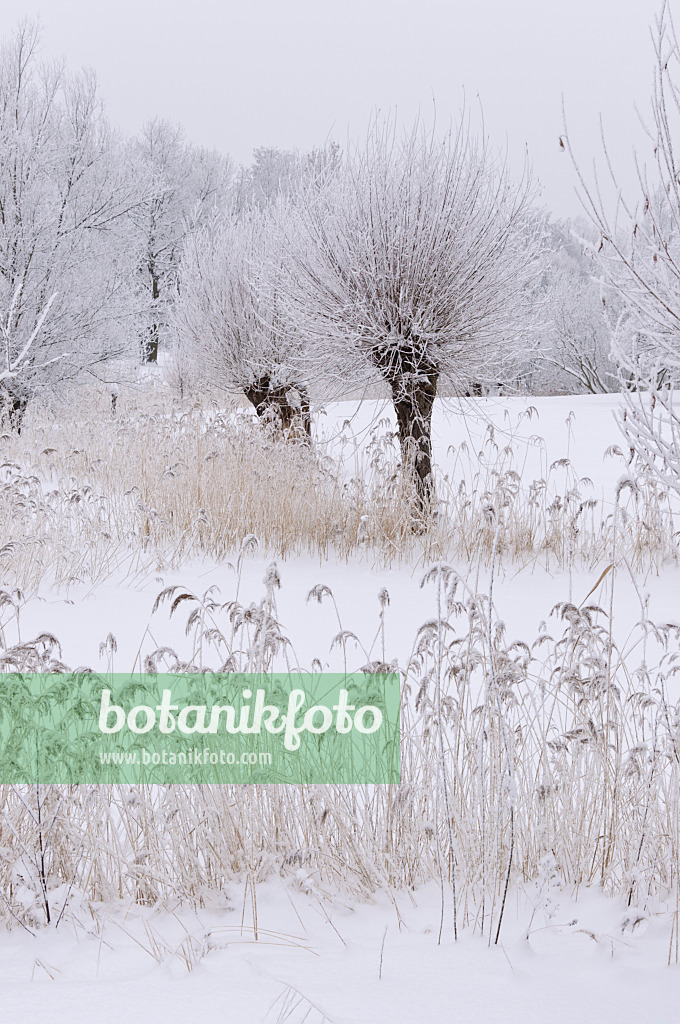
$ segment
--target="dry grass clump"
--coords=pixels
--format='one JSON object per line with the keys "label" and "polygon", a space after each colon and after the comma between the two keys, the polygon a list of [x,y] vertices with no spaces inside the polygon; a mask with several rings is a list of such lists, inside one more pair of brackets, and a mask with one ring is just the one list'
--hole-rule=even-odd
{"label": "dry grass clump", "polygon": [[[432,591],[435,614],[417,630],[407,665],[376,661],[348,665],[371,671],[400,668],[403,674],[402,781],[399,786],[101,786],[1,787],[0,792],[0,913],[30,929],[63,914],[69,900],[104,901],[123,897],[151,904],[182,901],[201,906],[233,879],[242,879],[256,915],[257,883],[274,873],[294,877],[320,898],[333,889],[362,899],[379,889],[413,887],[433,878],[455,885],[455,928],[472,927],[497,940],[509,887],[536,878],[540,887],[598,885],[625,902],[641,920],[662,901],[677,900],[680,886],[680,704],[671,695],[680,652],[680,625],[650,623],[643,602],[639,626],[623,643],[617,643],[609,617],[596,604],[559,603],[532,638],[509,638],[493,604],[493,591],[475,592],[447,566],[437,565],[422,580]],[[150,656],[146,668],[166,671],[209,668],[251,672],[298,665],[276,615],[277,572],[271,571],[261,601],[244,608],[236,596],[224,603],[214,587],[203,596],[164,594],[185,618],[193,652],[183,660],[167,647]],[[46,637],[4,653],[4,667],[59,670],[56,640]],[[382,592],[378,636],[389,612],[389,596]],[[333,599],[327,586],[313,589],[309,599]],[[341,621],[336,643],[348,643]]]}
{"label": "dry grass clump", "polygon": [[[46,574],[58,585],[84,579],[98,581],[124,564],[132,571],[145,564],[177,565],[190,556],[223,559],[253,532],[268,550],[284,557],[306,552],[343,558],[367,548],[383,559],[403,557],[414,545],[412,515],[394,466],[385,474],[375,460],[372,479],[346,479],[323,453],[305,445],[284,442],[242,410],[197,404],[182,412],[168,395],[143,392],[120,399],[114,416],[106,395],[90,395],[79,419],[50,415],[48,409],[32,408],[20,437],[10,431],[0,435],[0,539],[0,569],[5,579],[34,590]],[[429,539],[420,538],[419,547],[430,548]]]}
{"label": "dry grass clump", "polygon": [[494,424],[488,424],[477,447],[466,441],[448,451],[454,460],[446,475],[437,480],[444,513],[438,529],[447,533],[440,543],[443,558],[462,554],[468,564],[489,565],[493,556],[513,562],[541,564],[549,571],[576,567],[591,570],[607,563],[614,539],[636,571],[678,561],[676,522],[679,510],[670,493],[648,466],[613,444],[604,455],[620,462],[623,474],[614,492],[604,498],[594,498],[594,481],[580,475],[569,457],[547,463],[544,439],[534,434],[529,443],[541,451],[542,474],[535,478],[526,473],[527,442],[517,436],[523,419],[531,419],[534,411],[530,407],[522,414],[500,444]]}
{"label": "dry grass clump", "polygon": [[523,445],[512,438],[501,447],[490,425],[477,451],[464,442],[453,454],[453,467],[437,478],[438,506],[427,525],[414,519],[414,507],[399,471],[398,443],[387,420],[374,425],[361,444],[346,423],[340,436],[314,445],[286,443],[254,421],[248,412],[207,401],[181,409],[168,390],[159,386],[122,391],[114,415],[108,393],[79,390],[70,396],[69,409],[32,406],[20,436],[8,431],[0,436],[0,570],[7,584],[34,592],[45,576],[58,586],[85,579],[95,583],[123,567],[131,574],[145,567],[176,567],[190,557],[226,558],[250,534],[257,535],[264,550],[283,558],[304,553],[346,559],[363,552],[380,564],[463,558],[467,564],[489,565],[494,544],[497,556],[520,563],[540,560],[549,569],[603,565],[616,532],[619,551],[637,569],[678,559],[671,498],[648,469],[627,465],[625,480],[607,507],[592,498],[591,482],[578,477],[567,459],[552,464],[540,479],[529,480],[522,471]]}

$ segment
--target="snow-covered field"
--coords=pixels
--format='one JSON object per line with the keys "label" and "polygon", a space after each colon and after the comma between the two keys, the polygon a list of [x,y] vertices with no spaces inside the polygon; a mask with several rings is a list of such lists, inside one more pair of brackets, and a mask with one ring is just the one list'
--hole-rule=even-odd
{"label": "snow-covered field", "polygon": [[[440,942],[441,891],[435,880],[414,888],[387,887],[353,900],[321,883],[314,867],[281,867],[256,884],[239,876],[192,911],[178,902],[149,908],[129,901],[94,906],[74,895],[61,922],[30,935],[11,919],[0,937],[0,980],[4,1019],[22,1021],[179,1021],[194,1017],[245,1024],[266,1022],[362,1024],[421,1021],[634,1022],[642,1018],[661,1024],[677,1020],[677,876],[665,898],[638,880],[635,899],[601,893],[596,881],[575,889],[547,861],[541,877],[513,880],[500,942],[479,933],[478,912],[466,895],[459,940],[452,942],[450,891],[446,890],[443,934]],[[253,548],[218,560],[190,554],[178,565],[150,557],[132,568],[123,560],[97,583],[84,579],[57,589],[45,578],[36,593],[2,608],[5,647],[47,632],[59,639],[64,664],[104,671],[141,671],[147,654],[170,646],[183,659],[196,658],[196,634],[185,635],[183,614],[170,617],[165,603],[152,610],[159,591],[175,584],[200,597],[210,587],[218,587],[223,602],[238,596],[244,607],[263,598],[266,567],[276,560],[282,586],[275,593],[275,615],[299,665],[309,667],[315,658],[327,669],[358,668],[372,660],[408,664],[421,625],[437,615],[436,583],[420,584],[429,567],[423,555],[387,564],[370,549],[344,558],[301,555],[284,558]],[[438,405],[434,425],[435,455],[440,472],[457,486],[469,470],[469,455],[492,440],[523,486],[536,479],[550,479],[551,498],[579,481],[582,495],[598,499],[592,516],[611,520],[617,483],[630,472],[625,455],[604,454],[621,440],[613,413],[621,406],[618,395],[593,398],[489,399]],[[644,640],[640,620],[660,624],[680,619],[678,566],[657,556],[634,565],[630,551],[600,580],[612,557],[607,542],[594,560],[539,555],[499,558],[494,568],[494,616],[505,623],[508,641],[533,642],[544,623],[559,637],[566,623],[550,613],[559,602],[601,605],[600,622],[610,629],[605,612],[613,611],[610,639],[622,654],[622,675],[658,663],[657,639]],[[344,456],[347,476],[358,471],[377,420],[390,418],[389,407],[367,402],[331,405],[316,425],[329,457]],[[492,566],[475,555],[468,563],[458,550],[447,560],[473,594],[488,594]],[[333,600],[308,601],[309,591],[319,583],[331,588]],[[386,588],[390,603],[383,608],[378,595]],[[342,630],[354,635],[333,643]]]}
{"label": "snow-covered field", "polygon": [[69,1024],[76,1021],[116,1024],[121,1020],[172,1024],[197,1019],[237,1024],[324,1024],[417,1024],[425,1022],[556,1024],[633,1024],[641,1019],[663,1024],[677,1022],[677,967],[668,969],[668,919],[654,914],[638,922],[625,908],[590,889],[576,899],[564,892],[540,893],[535,885],[515,894],[503,943],[495,947],[468,929],[455,945],[448,934],[438,943],[440,920],[439,892],[434,884],[414,892],[379,893],[370,903],[356,905],[316,889],[301,870],[290,879],[269,881],[257,889],[258,936],[253,933],[250,899],[238,885],[231,885],[218,904],[193,913],[150,910],[133,905],[84,913],[82,923],[43,931],[35,939],[18,930],[2,937],[0,965],[3,1019],[28,1024]]}

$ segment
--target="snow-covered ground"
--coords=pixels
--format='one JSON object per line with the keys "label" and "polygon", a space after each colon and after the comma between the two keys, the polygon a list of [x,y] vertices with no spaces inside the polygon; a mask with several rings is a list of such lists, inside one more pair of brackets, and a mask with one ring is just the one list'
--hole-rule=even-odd
{"label": "snow-covered ground", "polygon": [[[571,893],[556,885],[517,887],[512,894],[501,942],[497,947],[470,922],[454,945],[448,904],[440,945],[440,893],[435,884],[416,891],[381,893],[370,903],[352,905],[318,887],[302,870],[296,877],[272,878],[257,887],[257,942],[253,933],[252,898],[235,884],[202,912],[155,910],[138,906],[78,908],[73,918],[31,937],[17,925],[0,936],[2,1019],[25,1022],[218,1020],[238,1024],[420,1022],[584,1022],[620,1024],[645,1019],[660,1024],[678,1020],[676,948],[667,967],[673,915],[661,906],[637,922],[623,903],[592,889]],[[277,562],[282,586],[276,593],[276,614],[301,666],[308,668],[316,657],[328,669],[342,668],[342,649],[332,641],[341,628],[357,635],[348,646],[353,669],[373,657],[406,664],[419,626],[434,615],[436,598],[432,584],[421,587],[425,564],[376,567],[368,556],[348,563],[303,557]],[[153,601],[164,587],[177,584],[200,596],[210,586],[219,586],[223,602],[235,598],[237,552],[222,564],[192,560],[171,572],[151,566],[132,575],[121,570],[95,587],[83,583],[58,592],[46,585],[20,608],[19,622],[8,607],[3,610],[6,643],[51,631],[61,642],[65,664],[120,671],[141,670],[144,655],[167,644],[186,657],[192,652],[180,610],[171,620],[166,603],[153,613]],[[625,471],[625,459],[604,456],[609,446],[621,443],[613,413],[621,407],[618,395],[595,398],[517,399],[490,398],[467,404],[462,418],[452,402],[437,407],[434,429],[436,459],[444,472],[459,472],[461,442],[478,447],[492,421],[497,445],[513,444],[513,464],[524,481],[546,476],[551,464],[568,457],[578,476],[592,479],[591,493],[611,509],[616,482]],[[513,637],[532,640],[556,603],[571,598],[578,606],[596,585],[602,568],[547,571],[540,561],[498,566],[493,605]],[[620,647],[637,643],[632,634],[647,594],[651,621],[680,620],[680,568],[634,575],[620,565],[614,591],[614,635]],[[321,418],[319,432],[332,440],[348,418],[363,450],[377,416],[391,416],[376,403],[338,403]],[[272,559],[257,552],[244,557],[238,599],[244,604],[263,598],[265,572]],[[330,587],[335,601],[307,602],[308,592],[319,582]],[[590,599],[608,606],[612,573],[602,581]],[[383,653],[378,592],[388,589]],[[488,586],[488,567],[472,582],[483,592]],[[117,650],[99,648],[111,633]],[[471,568],[460,562],[454,567],[465,579]]]}
{"label": "snow-covered ground", "polygon": [[28,1024],[117,1024],[121,1021],[173,1024],[190,1020],[222,1021],[226,1024],[324,1024],[408,1024],[458,1022],[462,1024],[636,1024],[641,1020],[662,1024],[677,1022],[678,967],[667,968],[670,926],[667,915],[639,920],[624,907],[591,889],[575,897],[559,891],[540,892],[536,885],[516,893],[501,944],[495,945],[469,927],[454,945],[448,912],[440,944],[440,892],[435,884],[414,892],[381,893],[370,903],[353,905],[318,890],[301,870],[293,880],[274,879],[257,887],[257,941],[254,936],[251,896],[235,885],[212,907],[196,912],[158,912],[135,905],[81,912],[82,924],[64,923],[33,938],[19,929],[0,936],[0,981],[3,1020]]}

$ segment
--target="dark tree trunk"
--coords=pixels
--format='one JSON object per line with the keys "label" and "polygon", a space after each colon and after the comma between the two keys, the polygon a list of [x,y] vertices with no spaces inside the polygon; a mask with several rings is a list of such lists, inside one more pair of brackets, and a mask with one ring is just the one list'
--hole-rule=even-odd
{"label": "dark tree trunk", "polygon": [[[160,325],[154,321],[149,328],[149,334],[144,345],[143,361],[146,363],[157,363],[158,358]],[[160,284],[159,279],[152,269],[151,273],[152,281],[152,296],[154,303],[160,298]]]}
{"label": "dark tree trunk", "polygon": [[10,426],[14,430],[21,435],[23,420],[28,403],[28,398],[25,396],[17,396],[7,395],[6,400],[6,408]]}
{"label": "dark tree trunk", "polygon": [[298,385],[297,389],[300,394],[301,399],[300,414],[300,420],[302,429],[305,435],[311,439],[311,414],[309,394],[306,388]]}
{"label": "dark tree trunk", "polygon": [[429,373],[425,380],[421,379],[414,383],[406,377],[391,383],[392,394],[402,455],[402,464],[411,477],[415,486],[418,510],[425,515],[431,508],[434,492],[432,469],[431,422],[434,401],[436,394],[437,376]]}
{"label": "dark tree trunk", "polygon": [[395,411],[404,472],[410,477],[415,489],[417,509],[424,516],[430,512],[435,495],[432,468],[431,421],[439,374],[437,369],[426,358],[422,344],[412,339],[410,344],[397,349],[389,348],[374,355],[374,363],[390,387]]}
{"label": "dark tree trunk", "polygon": [[158,358],[159,338],[159,324],[153,323],[149,329],[149,335],[145,342],[144,348],[143,359],[144,363],[157,363]]}
{"label": "dark tree trunk", "polygon": [[[299,436],[300,430],[306,439],[311,437],[311,418],[308,391],[302,385],[296,385],[294,389],[290,386],[272,384],[268,377],[263,376],[244,389],[244,394],[253,405],[259,418],[275,425],[288,436]],[[300,405],[293,404],[290,399],[293,389],[300,395]]]}

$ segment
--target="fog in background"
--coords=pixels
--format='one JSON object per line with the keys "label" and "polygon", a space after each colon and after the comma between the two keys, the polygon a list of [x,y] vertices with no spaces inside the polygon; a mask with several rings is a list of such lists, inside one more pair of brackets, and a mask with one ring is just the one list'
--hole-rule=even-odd
{"label": "fog in background", "polygon": [[625,186],[634,185],[632,146],[645,146],[634,104],[646,115],[653,78],[653,54],[649,31],[660,8],[660,0],[637,0],[631,5],[615,0],[570,0],[559,5],[541,0],[449,0],[200,0],[117,0],[108,4],[82,0],[10,1],[4,8],[3,34],[9,34],[20,17],[40,15],[45,56],[64,55],[72,68],[86,64],[96,69],[111,118],[126,132],[134,133],[154,114],[182,123],[190,140],[229,152],[236,162],[248,163],[255,146],[307,149],[333,138],[342,143],[363,133],[373,111],[395,112],[405,122],[419,114],[430,120],[435,106],[439,124],[445,127],[465,103],[477,119],[482,109],[486,130],[500,150],[507,146],[513,166],[520,170],[527,149],[546,204],[561,216],[580,213],[572,164],[559,145],[564,94],[570,135],[584,169],[600,154],[599,115],[603,115],[608,142]]}

